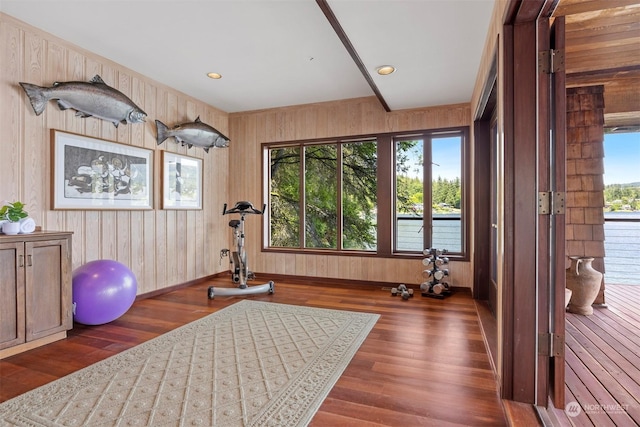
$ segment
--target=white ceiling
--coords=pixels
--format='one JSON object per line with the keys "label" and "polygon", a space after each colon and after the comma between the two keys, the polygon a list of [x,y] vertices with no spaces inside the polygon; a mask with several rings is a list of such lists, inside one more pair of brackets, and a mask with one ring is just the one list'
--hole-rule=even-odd
{"label": "white ceiling", "polygon": [[[227,112],[234,112],[368,96],[374,93],[315,0],[0,0],[0,11],[41,29]],[[329,5],[391,110],[466,102],[470,99],[495,0],[328,0]],[[375,74],[375,67],[392,63],[398,71],[386,77]],[[223,75],[221,80],[210,80],[205,74],[213,70]],[[31,82],[45,85],[53,82]]]}

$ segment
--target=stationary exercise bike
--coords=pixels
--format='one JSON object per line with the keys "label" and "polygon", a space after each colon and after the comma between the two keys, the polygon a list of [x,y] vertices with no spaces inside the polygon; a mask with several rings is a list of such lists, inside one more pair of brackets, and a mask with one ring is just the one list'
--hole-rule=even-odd
{"label": "stationary exercise bike", "polygon": [[[238,201],[233,208],[227,210],[227,204],[225,203],[223,209],[222,215],[233,214],[240,214],[240,219],[230,220],[229,225],[233,231],[235,251],[231,252],[230,259],[232,277],[232,281],[238,285],[236,288],[216,287],[212,286],[208,288],[208,298],[212,299],[216,296],[224,296],[247,295],[256,294],[265,292],[274,293],[274,282],[270,281],[262,285],[248,286],[247,281],[255,278],[254,273],[249,269],[245,247],[245,236],[244,227],[245,215],[250,214],[263,215],[266,205],[264,205],[262,211],[255,209],[251,202],[245,201]],[[230,251],[227,249],[221,250],[221,256],[228,255]]]}

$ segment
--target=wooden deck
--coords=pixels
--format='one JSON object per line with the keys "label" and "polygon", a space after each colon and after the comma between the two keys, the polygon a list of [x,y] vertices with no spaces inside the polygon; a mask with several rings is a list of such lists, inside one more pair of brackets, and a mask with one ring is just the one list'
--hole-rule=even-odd
{"label": "wooden deck", "polygon": [[576,411],[557,409],[550,411],[554,424],[562,426],[640,426],[640,286],[630,285],[609,285],[606,290],[607,308],[595,308],[593,316],[585,316],[566,313],[566,374],[565,379],[566,403],[573,406]]}

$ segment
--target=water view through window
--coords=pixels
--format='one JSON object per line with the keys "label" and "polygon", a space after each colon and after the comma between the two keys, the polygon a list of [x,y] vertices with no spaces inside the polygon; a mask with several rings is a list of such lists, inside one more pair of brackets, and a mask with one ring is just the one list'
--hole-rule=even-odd
{"label": "water view through window", "polygon": [[631,132],[627,133],[605,133],[604,146],[605,155],[604,159],[605,209],[604,215],[605,219],[604,231],[605,235],[605,280],[606,284],[625,284],[640,285],[640,265],[638,261],[640,257],[640,171],[638,167],[640,163],[640,132]]}
{"label": "water view through window", "polygon": [[[463,140],[461,135],[446,135],[420,139],[400,139],[396,141],[396,162],[406,167],[396,169],[396,250],[401,251],[421,251],[427,247],[446,249],[453,253],[462,252],[463,237],[462,218],[462,148]],[[425,182],[432,185],[424,185]]]}
{"label": "water view through window", "polygon": [[301,250],[307,252],[376,253],[388,256],[399,254],[409,257],[420,256],[425,248],[432,247],[448,250],[452,256],[466,257],[466,239],[463,172],[465,167],[464,156],[469,128],[451,128],[434,131],[417,131],[409,136],[385,134],[334,140],[306,141],[264,144],[264,158],[268,163],[265,176],[265,192],[268,198],[269,212],[268,249]]}

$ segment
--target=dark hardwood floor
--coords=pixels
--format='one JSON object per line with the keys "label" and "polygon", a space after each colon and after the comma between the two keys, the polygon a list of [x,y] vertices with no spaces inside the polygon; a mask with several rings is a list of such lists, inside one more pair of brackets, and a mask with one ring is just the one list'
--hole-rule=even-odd
{"label": "dark hardwood floor", "polygon": [[[420,297],[419,291],[409,300],[391,296],[390,289],[377,286],[345,283],[326,285],[319,283],[278,279],[275,293],[246,297],[251,299],[298,305],[378,313],[381,317],[314,417],[311,426],[452,426],[456,425],[499,426],[507,424],[489,359],[483,340],[474,303],[468,291],[459,289],[451,296],[443,300]],[[129,348],[179,326],[202,317],[238,301],[240,297],[217,297],[213,300],[207,300],[206,289],[211,284],[231,286],[230,278],[223,277],[214,280],[138,301],[124,316],[106,325],[94,326],[74,325],[67,339],[5,359],[0,361],[0,401],[4,401]]]}

